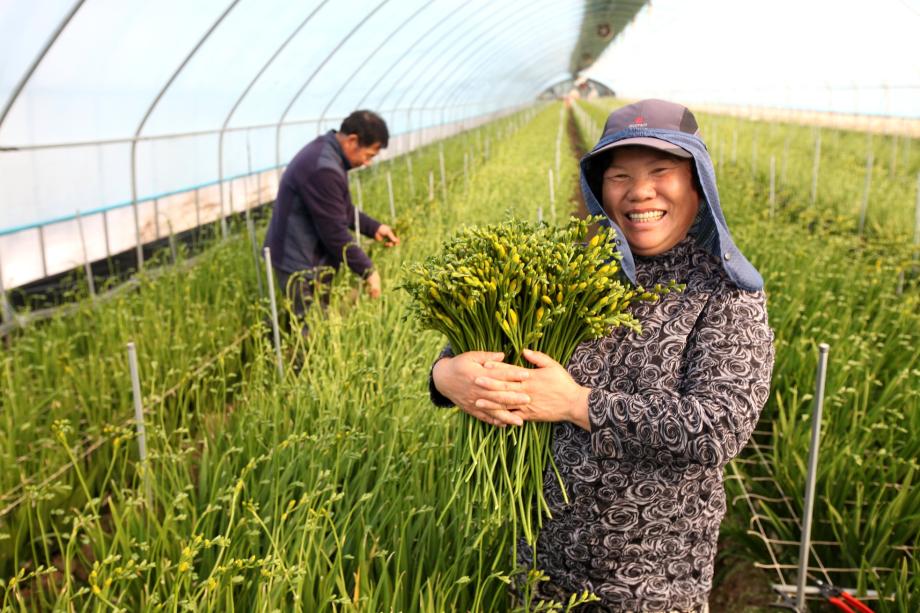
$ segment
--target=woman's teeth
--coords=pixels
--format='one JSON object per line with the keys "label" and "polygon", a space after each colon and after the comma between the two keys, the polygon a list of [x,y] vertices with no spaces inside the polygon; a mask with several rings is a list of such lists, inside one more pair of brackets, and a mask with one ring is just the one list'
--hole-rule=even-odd
{"label": "woman's teeth", "polygon": [[627,214],[628,219],[632,221],[650,221],[659,219],[664,216],[665,213],[662,211],[649,211],[647,212],[635,213],[631,213]]}

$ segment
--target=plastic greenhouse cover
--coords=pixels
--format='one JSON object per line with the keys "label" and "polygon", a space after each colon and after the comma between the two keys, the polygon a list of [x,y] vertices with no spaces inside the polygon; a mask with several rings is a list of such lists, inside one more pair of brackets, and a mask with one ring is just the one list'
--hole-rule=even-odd
{"label": "plastic greenhouse cover", "polygon": [[[0,127],[0,255],[6,288],[18,283],[10,261],[36,246],[14,245],[8,240],[29,227],[133,203],[132,170],[136,173],[136,198],[139,202],[280,166],[314,135],[337,126],[346,114],[358,107],[380,111],[394,135],[492,112],[531,100],[553,80],[565,77],[586,9],[583,0],[353,0],[347,3],[318,0],[296,4],[285,0],[160,0],[154,3],[131,0],[44,1],[6,0],[0,9],[0,112],[6,108],[19,83],[64,19],[73,14],[26,82]],[[137,132],[136,161],[132,169],[132,140]]]}

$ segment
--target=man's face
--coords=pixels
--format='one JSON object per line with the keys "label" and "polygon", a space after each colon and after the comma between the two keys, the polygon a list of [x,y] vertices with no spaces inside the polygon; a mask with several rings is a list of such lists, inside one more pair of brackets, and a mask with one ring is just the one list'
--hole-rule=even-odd
{"label": "man's face", "polygon": [[698,212],[699,196],[694,183],[689,159],[681,159],[652,148],[639,146],[625,146],[615,149],[611,162],[603,176],[602,196],[604,209],[622,230],[625,238],[635,254],[646,256],[658,255],[669,250],[686,236]]}
{"label": "man's face", "polygon": [[373,144],[369,146],[362,146],[359,142],[357,134],[349,134],[344,139],[342,146],[343,152],[346,158],[349,162],[352,168],[359,168],[370,164],[375,156],[380,152],[381,146],[379,142]]}

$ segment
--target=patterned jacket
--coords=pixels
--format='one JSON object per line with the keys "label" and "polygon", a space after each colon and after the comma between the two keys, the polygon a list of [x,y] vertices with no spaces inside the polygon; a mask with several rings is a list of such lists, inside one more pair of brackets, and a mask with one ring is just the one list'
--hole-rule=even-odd
{"label": "patterned jacket", "polygon": [[[696,611],[705,606],[712,583],[714,557],[725,504],[722,469],[738,453],[750,437],[769,393],[774,354],[772,332],[768,324],[764,292],[737,289],[716,259],[689,237],[659,257],[636,257],[637,283],[648,286],[673,280],[687,284],[684,292],[670,294],[657,303],[639,303],[633,311],[643,327],[641,336],[624,328],[578,347],[567,369],[578,383],[593,389],[589,397],[590,433],[568,422],[555,425],[552,451],[570,500],[568,505],[552,472],[545,476],[545,491],[553,516],[540,533],[537,544],[537,566],[551,577],[541,592],[564,603],[570,593],[589,589],[602,599],[600,610],[629,611]],[[520,562],[530,565],[533,554],[522,541]]]}

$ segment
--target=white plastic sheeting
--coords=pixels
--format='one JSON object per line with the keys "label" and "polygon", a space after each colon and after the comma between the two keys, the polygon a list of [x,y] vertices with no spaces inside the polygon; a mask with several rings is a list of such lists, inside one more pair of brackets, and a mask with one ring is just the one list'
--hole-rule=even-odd
{"label": "white plastic sheeting", "polygon": [[220,205],[212,212],[213,202],[198,212],[202,222],[238,209],[242,195],[231,205],[233,182],[257,182],[270,201],[272,172],[315,135],[336,126],[354,108],[370,108],[384,115],[394,136],[486,115],[530,101],[547,85],[565,76],[581,24],[592,3],[577,0],[370,0],[290,2],[286,0],[163,0],[153,3],[136,0],[5,0],[0,6],[0,226],[0,264],[6,289],[79,265],[83,250],[74,245],[76,211],[83,211],[90,260],[120,251],[136,243],[132,204],[137,202],[142,242],[169,232],[157,227],[157,210],[169,199],[201,197],[201,191],[215,188]]}

